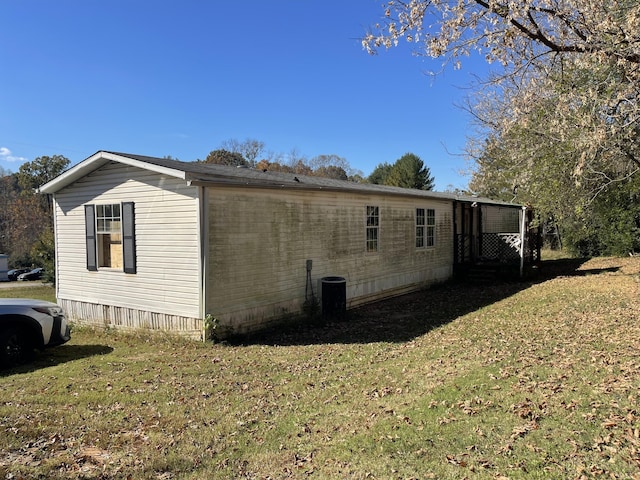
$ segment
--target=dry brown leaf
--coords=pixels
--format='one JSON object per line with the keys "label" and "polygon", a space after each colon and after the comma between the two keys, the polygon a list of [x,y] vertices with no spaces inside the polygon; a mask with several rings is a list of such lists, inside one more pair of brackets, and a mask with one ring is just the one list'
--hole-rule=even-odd
{"label": "dry brown leaf", "polygon": [[79,456],[81,460],[88,461],[92,463],[97,465],[101,465],[108,461],[110,457],[109,453],[96,447],[91,446],[83,448],[80,452]]}

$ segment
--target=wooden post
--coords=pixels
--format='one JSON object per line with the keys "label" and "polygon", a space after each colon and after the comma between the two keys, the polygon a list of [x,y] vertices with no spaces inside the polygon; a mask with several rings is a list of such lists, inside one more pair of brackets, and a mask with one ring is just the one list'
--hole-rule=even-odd
{"label": "wooden post", "polygon": [[521,212],[520,238],[520,278],[522,278],[524,273],[524,254],[525,236],[526,230],[525,232],[526,224],[526,206],[523,206]]}

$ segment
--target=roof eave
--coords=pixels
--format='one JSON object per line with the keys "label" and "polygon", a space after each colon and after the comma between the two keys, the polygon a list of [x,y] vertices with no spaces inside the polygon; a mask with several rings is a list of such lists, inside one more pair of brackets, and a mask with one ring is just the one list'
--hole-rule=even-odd
{"label": "roof eave", "polygon": [[38,188],[38,193],[53,194],[94,171],[111,161],[171,176],[182,179],[186,179],[186,175],[184,171],[152,164],[124,156],[104,151],[99,151],[94,154],[45,184]]}
{"label": "roof eave", "polygon": [[322,184],[305,181],[305,177],[281,178],[263,178],[259,179],[249,176],[242,176],[220,173],[210,174],[195,170],[183,162],[164,160],[112,152],[102,151],[97,152],[39,188],[38,193],[53,194],[91,173],[110,162],[115,162],[183,180],[189,185],[199,186],[226,185],[240,186],[246,188],[257,188],[348,192],[373,195],[385,195],[427,198],[438,200],[501,206],[520,209],[520,205],[507,202],[496,201],[481,197],[408,189],[390,188],[378,191],[368,189],[360,184],[353,184],[349,182],[340,182],[340,185]]}
{"label": "roof eave", "polygon": [[200,175],[191,175],[187,174],[187,181],[189,185],[200,186],[236,186],[246,188],[289,190],[323,191],[336,192],[348,192],[357,194],[428,198],[441,201],[455,201],[472,204],[501,206],[511,208],[521,208],[521,205],[508,202],[496,201],[482,197],[476,197],[413,189],[391,190],[380,192],[369,191],[358,188],[358,184],[348,185],[347,181],[342,186],[335,186],[311,184],[288,181],[256,181],[252,179],[244,179],[236,177],[217,176],[206,178]]}

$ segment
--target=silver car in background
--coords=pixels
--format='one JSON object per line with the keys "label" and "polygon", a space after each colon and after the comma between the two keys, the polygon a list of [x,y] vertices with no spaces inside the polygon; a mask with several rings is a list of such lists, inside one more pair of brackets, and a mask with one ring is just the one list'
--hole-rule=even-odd
{"label": "silver car in background", "polygon": [[14,366],[29,360],[32,356],[35,349],[41,349],[62,344],[70,340],[70,329],[62,309],[57,304],[42,300],[14,298],[0,298],[0,368]]}

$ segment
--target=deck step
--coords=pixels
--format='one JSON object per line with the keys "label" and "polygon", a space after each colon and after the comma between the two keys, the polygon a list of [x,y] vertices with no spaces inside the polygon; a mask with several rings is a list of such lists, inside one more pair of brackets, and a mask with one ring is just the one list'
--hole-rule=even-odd
{"label": "deck step", "polygon": [[519,270],[517,266],[509,265],[497,265],[493,264],[489,265],[477,264],[478,265],[469,266],[465,271],[463,277],[465,281],[474,283],[493,282],[513,279],[518,277]]}
{"label": "deck step", "polygon": [[499,278],[499,270],[495,268],[482,268],[472,267],[467,273],[465,278],[468,281],[476,282],[481,281],[491,281],[495,280]]}

